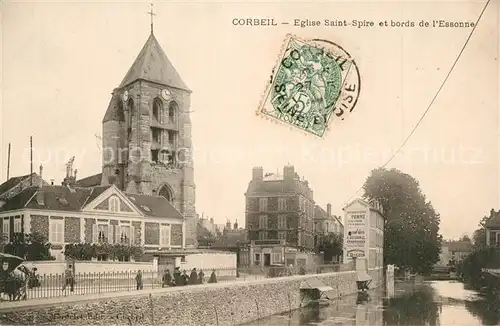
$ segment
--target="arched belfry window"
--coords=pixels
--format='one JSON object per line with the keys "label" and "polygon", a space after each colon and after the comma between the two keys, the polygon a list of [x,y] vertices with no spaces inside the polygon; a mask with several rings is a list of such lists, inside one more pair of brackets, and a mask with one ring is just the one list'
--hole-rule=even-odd
{"label": "arched belfry window", "polygon": [[171,123],[175,123],[176,121],[177,116],[178,112],[178,104],[174,101],[172,101],[169,105],[168,109],[169,121]]}
{"label": "arched belfry window", "polygon": [[117,106],[117,117],[118,121],[122,122],[125,121],[125,115],[122,102],[120,101],[118,101]]}
{"label": "arched belfry window", "polygon": [[174,201],[173,200],[173,196],[172,189],[167,185],[163,185],[160,189],[159,193],[158,191],[159,196],[163,196],[165,198],[170,202]]}
{"label": "arched belfry window", "polygon": [[159,98],[155,98],[153,102],[153,108],[152,113],[154,120],[155,118],[157,122],[161,123],[163,122],[162,115],[163,108],[162,106],[162,102]]}

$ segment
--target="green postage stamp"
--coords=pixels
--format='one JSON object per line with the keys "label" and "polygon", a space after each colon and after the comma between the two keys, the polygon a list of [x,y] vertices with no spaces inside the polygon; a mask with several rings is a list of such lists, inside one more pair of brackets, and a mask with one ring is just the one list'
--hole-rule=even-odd
{"label": "green postage stamp", "polygon": [[360,78],[358,69],[354,61],[346,51],[336,44],[330,41],[317,39],[308,41],[289,35],[285,41],[282,52],[272,74],[271,79],[258,110],[258,114],[263,115],[290,125],[294,126],[319,137],[323,136],[329,125],[334,119],[343,120],[346,115],[353,111],[358,99],[360,91]]}

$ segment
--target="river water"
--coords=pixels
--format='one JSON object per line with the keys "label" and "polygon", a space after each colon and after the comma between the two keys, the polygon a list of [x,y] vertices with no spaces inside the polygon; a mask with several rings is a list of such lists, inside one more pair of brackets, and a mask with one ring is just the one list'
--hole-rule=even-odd
{"label": "river water", "polygon": [[348,296],[341,299],[331,301],[330,305],[326,307],[307,307],[288,313],[271,316],[247,325],[354,325],[433,325],[447,326],[452,325],[500,325],[500,302],[483,298],[473,291],[467,290],[462,283],[454,281],[434,281],[421,284],[403,283],[396,283],[394,296],[390,298],[386,296],[385,290],[381,289],[371,291],[367,294]]}

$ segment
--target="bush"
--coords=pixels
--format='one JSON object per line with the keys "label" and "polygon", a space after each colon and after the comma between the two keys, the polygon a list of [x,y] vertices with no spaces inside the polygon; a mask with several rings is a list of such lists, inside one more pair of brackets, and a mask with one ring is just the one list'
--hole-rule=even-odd
{"label": "bush", "polygon": [[47,242],[47,239],[42,235],[38,233],[27,234],[19,233],[15,233],[13,236],[12,241],[4,246],[4,252],[10,254],[18,256],[26,260],[32,261],[55,260],[55,257],[51,256],[50,251],[51,244]]}
{"label": "bush", "polygon": [[88,261],[92,260],[93,258],[105,260],[110,259],[112,260],[127,261],[131,258],[139,258],[143,253],[142,247],[119,244],[106,244],[108,243],[101,244],[75,243],[73,244],[66,244],[64,252],[65,256],[70,259]]}
{"label": "bush", "polygon": [[500,279],[488,273],[482,272],[483,268],[497,269],[500,268],[500,248],[496,247],[483,247],[475,250],[462,261],[456,265],[457,275],[462,281],[471,285],[475,290],[487,289],[493,292],[495,292],[500,289]]}

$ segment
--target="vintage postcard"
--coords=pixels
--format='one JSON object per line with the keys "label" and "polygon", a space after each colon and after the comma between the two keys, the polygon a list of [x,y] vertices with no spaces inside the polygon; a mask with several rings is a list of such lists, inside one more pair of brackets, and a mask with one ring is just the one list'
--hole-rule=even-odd
{"label": "vintage postcard", "polygon": [[500,122],[499,104],[500,0],[394,0],[364,1],[316,0],[168,1],[36,1],[6,0],[1,2],[0,134],[0,324],[15,325],[500,325]]}

